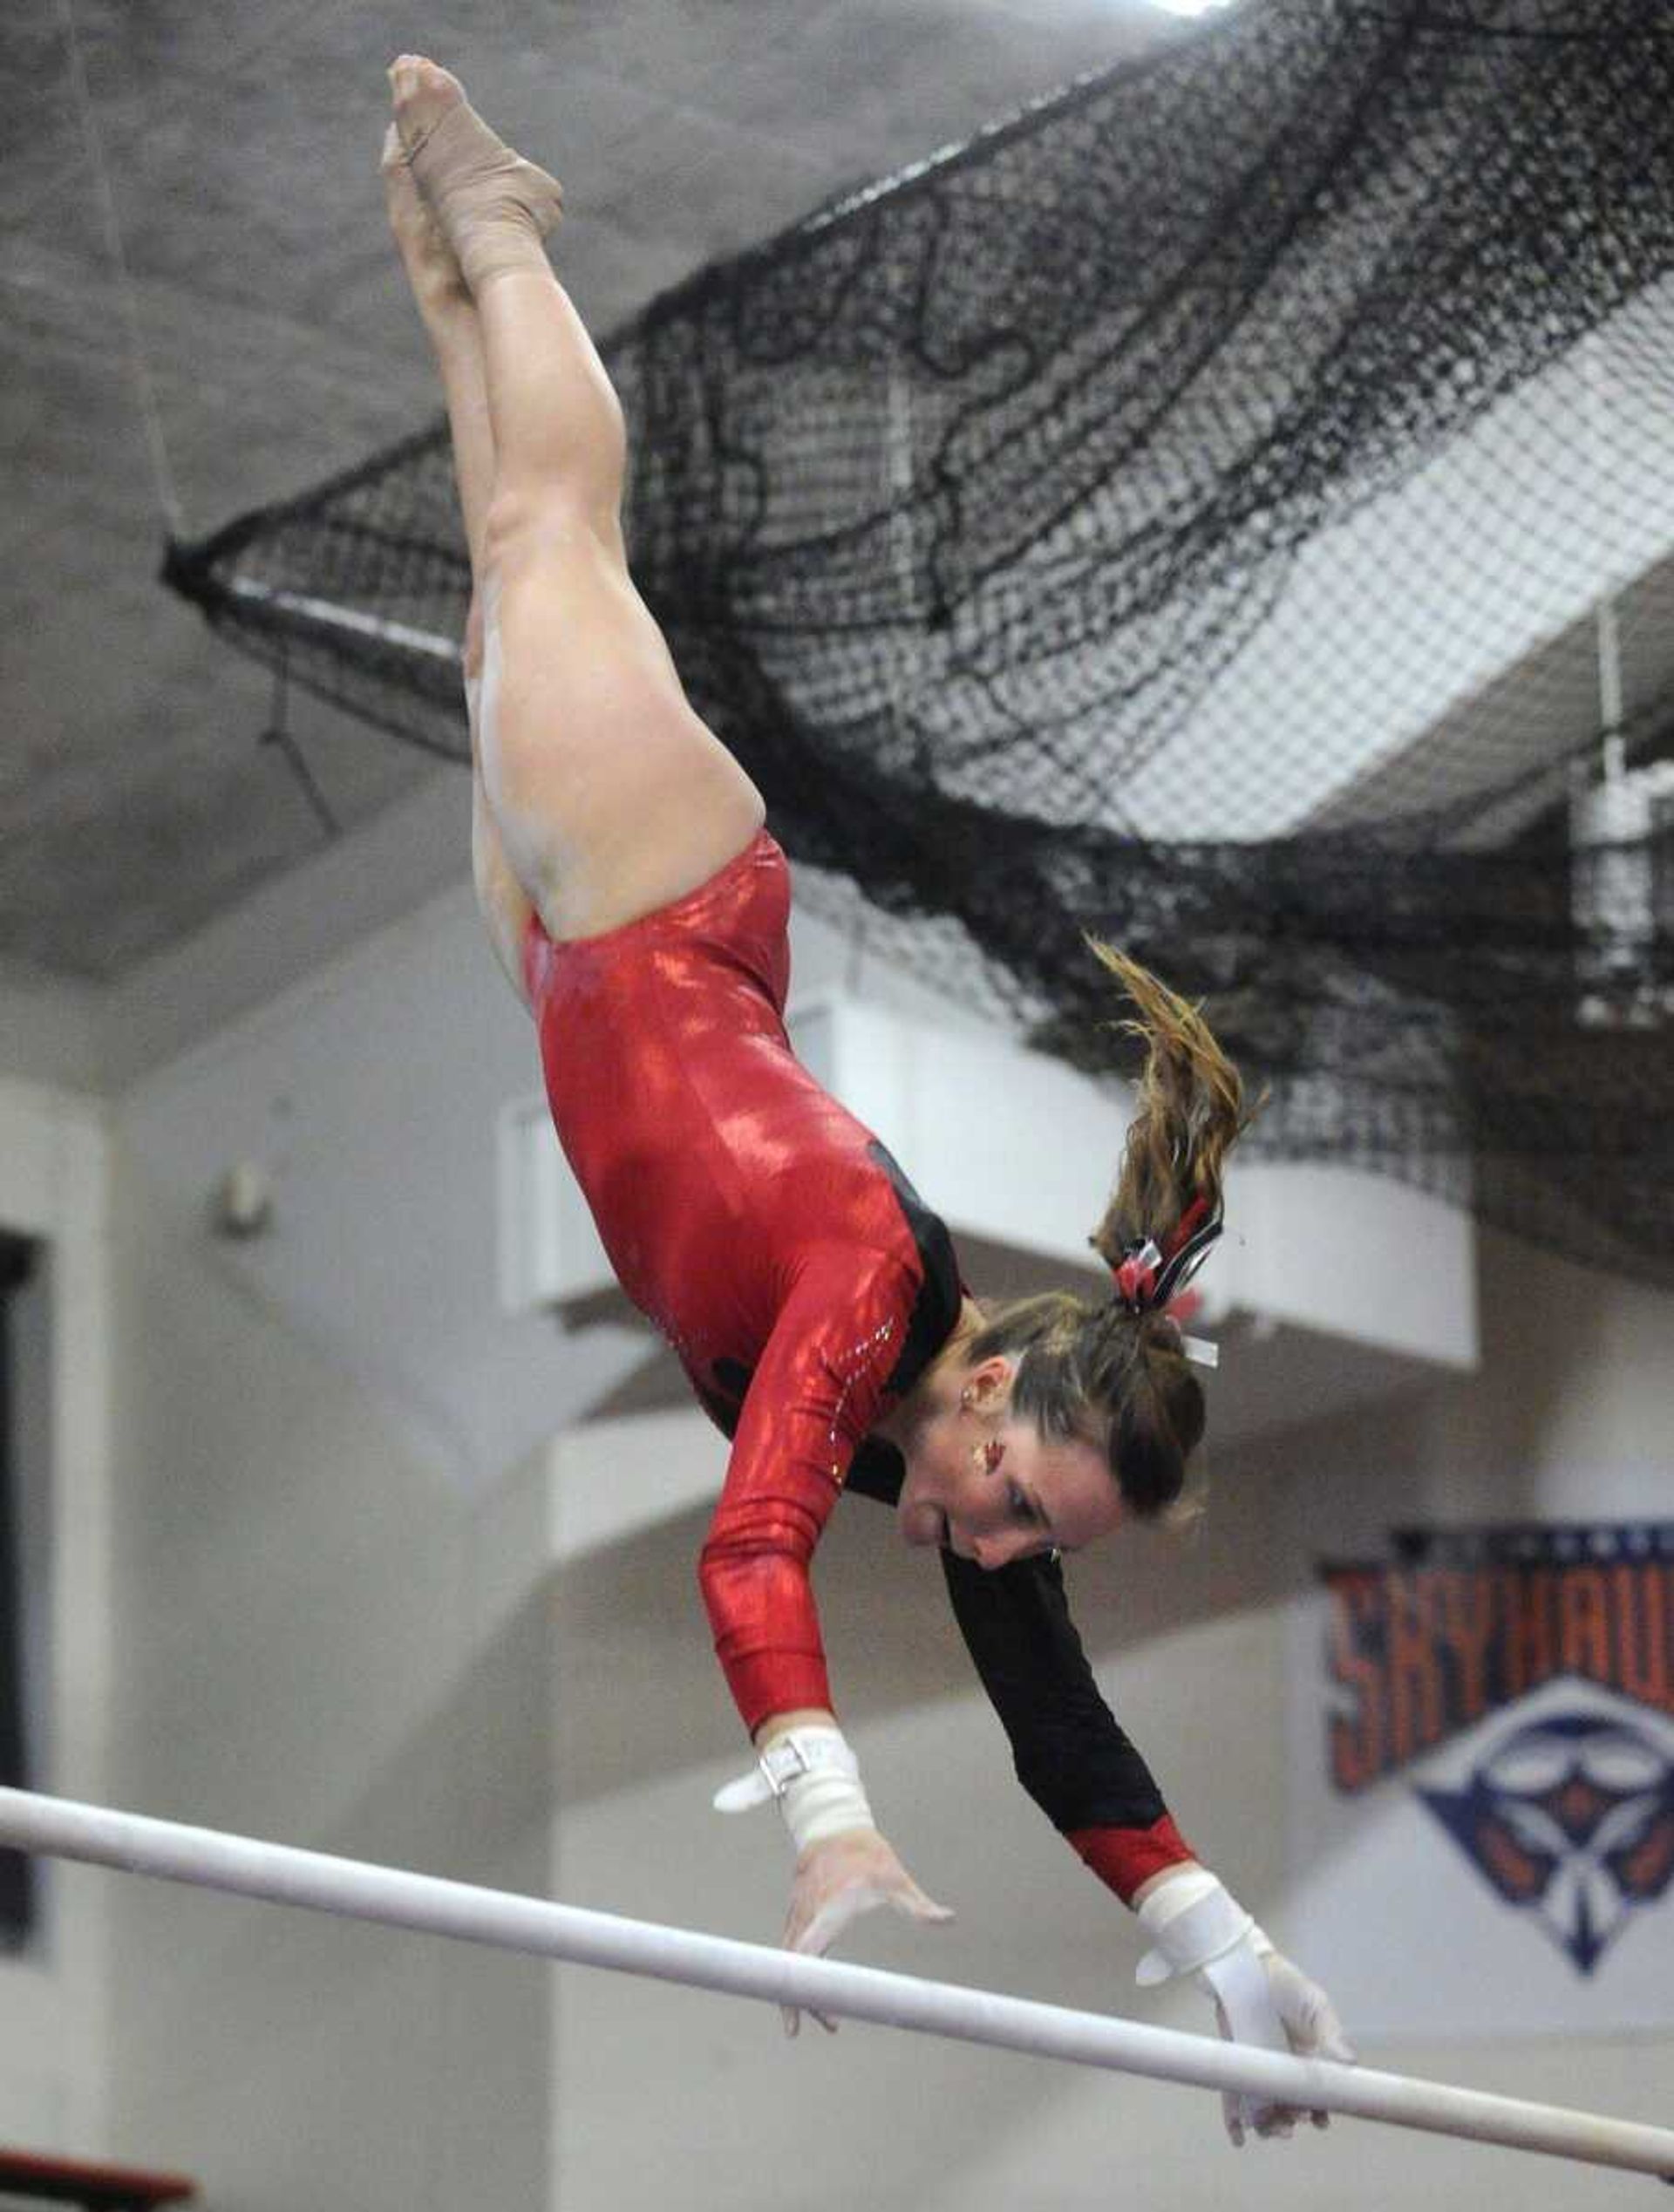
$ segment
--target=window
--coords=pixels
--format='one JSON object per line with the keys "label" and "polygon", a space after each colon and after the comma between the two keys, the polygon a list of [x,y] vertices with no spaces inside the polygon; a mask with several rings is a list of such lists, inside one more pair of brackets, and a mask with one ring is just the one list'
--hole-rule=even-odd
{"label": "window", "polygon": [[[34,1273],[37,1249],[27,1241],[0,1232],[0,1783],[24,1787],[27,1782],[24,1711],[23,1610],[18,1535],[21,1483],[17,1412],[17,1339],[14,1310],[17,1296]],[[0,1849],[0,1947],[16,1948],[29,1936],[35,1920],[31,1863],[22,1853]]]}

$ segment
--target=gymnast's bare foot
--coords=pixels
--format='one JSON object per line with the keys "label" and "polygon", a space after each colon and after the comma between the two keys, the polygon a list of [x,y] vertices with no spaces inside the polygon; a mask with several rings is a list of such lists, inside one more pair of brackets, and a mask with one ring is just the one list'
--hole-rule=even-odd
{"label": "gymnast's bare foot", "polygon": [[454,254],[421,195],[404,153],[396,126],[392,122],[386,134],[380,164],[390,222],[420,316],[433,336],[440,337],[455,327],[460,316],[474,312],[471,296]]}
{"label": "gymnast's bare foot", "polygon": [[405,158],[473,295],[489,278],[507,269],[546,267],[541,242],[559,220],[563,195],[555,180],[508,149],[470,105],[457,78],[421,56],[403,55],[389,71],[397,128]]}

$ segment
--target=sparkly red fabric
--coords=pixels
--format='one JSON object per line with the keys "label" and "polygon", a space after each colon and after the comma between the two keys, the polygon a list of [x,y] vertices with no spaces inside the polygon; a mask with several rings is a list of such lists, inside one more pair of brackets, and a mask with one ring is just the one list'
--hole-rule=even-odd
{"label": "sparkly red fabric", "polygon": [[602,936],[555,943],[533,919],[524,944],[525,970],[555,1124],[623,1288],[671,1344],[701,1401],[734,1440],[727,1476],[700,1562],[700,1581],[721,1663],[746,1728],[777,1712],[832,1704],[808,1569],[811,1553],[866,1432],[946,1339],[958,1314],[956,1284],[926,1294],[926,1262],[908,1211],[913,1195],[874,1139],[794,1059],[781,1020],[788,977],[789,873],[779,846],[765,831],[719,874],[677,902]]}
{"label": "sparkly red fabric", "polygon": [[[525,970],[555,1126],[623,1286],[675,1348],[698,1399],[733,1441],[727,1476],[700,1560],[700,1580],[723,1668],[746,1728],[780,1711],[832,1705],[808,1569],[824,1521],[847,1481],[887,1503],[899,1494],[900,1457],[867,1433],[941,1349],[957,1320],[963,1288],[950,1241],[882,1147],[793,1057],[781,1020],[788,977],[789,876],[780,848],[765,832],[718,875],[672,906],[595,939],[554,943],[534,921],[525,941]],[[1059,1562],[1044,1555],[990,1576],[943,1555],[955,1612],[1031,1793],[1094,1870],[1125,1898],[1160,1867],[1189,1855],[1144,1764],[1103,1703],[1068,1616]]]}

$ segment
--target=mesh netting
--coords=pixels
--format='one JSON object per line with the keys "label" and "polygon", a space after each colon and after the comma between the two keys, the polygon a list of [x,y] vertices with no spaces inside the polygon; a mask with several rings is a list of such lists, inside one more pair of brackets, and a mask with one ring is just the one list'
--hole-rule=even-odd
{"label": "mesh netting", "polygon": [[[1279,1156],[1329,1160],[1417,1178],[1580,1257],[1674,1284],[1674,847],[1666,755],[1674,719],[1674,34],[1664,0],[1487,0],[1474,8],[1267,0],[1145,61],[1084,82],[900,179],[851,197],[659,300],[605,349],[628,413],[636,463],[627,518],[633,564],[696,702],[761,786],[805,895],[966,1004],[979,998],[1081,1065],[1109,1066],[1107,987],[1080,943],[1091,928],[1208,999],[1218,1029],[1273,1097],[1250,1141]],[[230,636],[384,731],[465,759],[456,647],[469,584],[441,429],[171,558],[171,575]]]}

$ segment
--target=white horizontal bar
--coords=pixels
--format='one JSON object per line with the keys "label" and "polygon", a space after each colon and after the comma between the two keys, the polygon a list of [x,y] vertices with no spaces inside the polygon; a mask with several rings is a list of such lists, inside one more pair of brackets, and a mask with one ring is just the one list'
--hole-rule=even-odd
{"label": "white horizontal bar", "polygon": [[0,1844],[368,1921],[1027,2053],[1387,2122],[1674,2179],[1674,2131],[1325,2061],[1308,2060],[986,1991],[834,1962],[13,1789],[0,1788]]}

